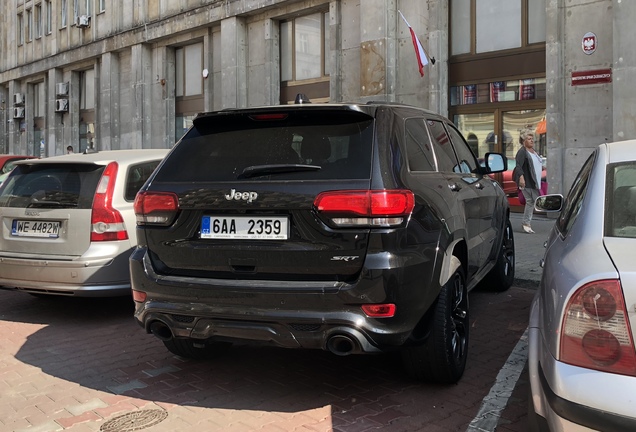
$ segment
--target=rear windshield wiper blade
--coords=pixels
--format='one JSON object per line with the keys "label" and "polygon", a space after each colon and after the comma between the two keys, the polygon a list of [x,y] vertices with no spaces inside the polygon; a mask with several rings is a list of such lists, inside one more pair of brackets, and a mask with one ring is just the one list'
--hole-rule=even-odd
{"label": "rear windshield wiper blade", "polygon": [[317,171],[321,169],[321,166],[316,165],[298,164],[268,164],[264,165],[257,165],[246,167],[241,174],[237,177],[238,179],[255,177],[273,174],[307,171]]}

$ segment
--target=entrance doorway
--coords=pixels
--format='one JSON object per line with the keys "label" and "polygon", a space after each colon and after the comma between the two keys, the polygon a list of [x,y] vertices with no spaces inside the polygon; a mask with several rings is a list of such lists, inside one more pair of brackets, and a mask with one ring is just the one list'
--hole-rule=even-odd
{"label": "entrance doorway", "polygon": [[520,147],[519,137],[522,129],[527,128],[535,131],[535,149],[543,158],[545,165],[547,152],[545,134],[545,105],[543,101],[530,103],[526,102],[518,104],[507,104],[503,107],[462,107],[451,114],[453,121],[462,133],[478,159],[483,158],[487,152],[496,152],[504,154],[508,160],[508,170],[503,173],[498,173],[493,176],[502,186],[508,197],[509,203],[514,210],[520,209],[517,197],[517,190],[512,174],[515,164],[515,156]]}

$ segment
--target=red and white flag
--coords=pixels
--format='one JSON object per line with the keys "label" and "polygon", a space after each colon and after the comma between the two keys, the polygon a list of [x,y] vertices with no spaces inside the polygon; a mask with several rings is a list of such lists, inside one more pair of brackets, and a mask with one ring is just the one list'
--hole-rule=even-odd
{"label": "red and white flag", "polygon": [[420,74],[423,78],[424,74],[424,66],[428,64],[429,62],[428,58],[424,49],[422,45],[414,31],[405,18],[401,12],[402,11],[398,11],[400,15],[408,27],[410,32],[416,55]]}

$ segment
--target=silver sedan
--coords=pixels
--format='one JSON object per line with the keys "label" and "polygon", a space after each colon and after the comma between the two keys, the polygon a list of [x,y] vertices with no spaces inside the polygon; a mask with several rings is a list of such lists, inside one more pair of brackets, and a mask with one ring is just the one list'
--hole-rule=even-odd
{"label": "silver sedan", "polygon": [[560,195],[549,195],[537,198],[536,209],[543,211],[561,211],[547,240],[542,280],[531,307],[529,337],[529,369],[531,393],[529,404],[529,418],[531,430],[572,431],[602,430],[607,431],[636,431],[636,356],[633,337],[636,327],[636,140],[600,145],[585,162],[565,199]]}

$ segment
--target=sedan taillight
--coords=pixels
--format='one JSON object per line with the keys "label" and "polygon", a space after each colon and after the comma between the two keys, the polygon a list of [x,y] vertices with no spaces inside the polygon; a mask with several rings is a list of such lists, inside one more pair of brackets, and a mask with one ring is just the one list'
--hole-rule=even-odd
{"label": "sedan taillight", "polygon": [[566,363],[581,367],[625,375],[636,376],[636,356],[633,339],[629,325],[620,280],[602,280],[586,284],[578,290],[570,299],[565,310],[562,327],[560,349],[560,360]]}
{"label": "sedan taillight", "polygon": [[134,203],[134,208],[136,219],[138,225],[148,225],[169,226],[174,220],[179,209],[177,194],[170,192],[152,192],[146,191],[137,193]]}
{"label": "sedan taillight", "polygon": [[414,208],[414,194],[409,190],[357,190],[331,191],[320,193],[314,201],[314,207],[318,213],[327,215],[332,223],[339,227],[358,227],[362,226],[381,227],[391,227],[400,225],[409,218]]}

